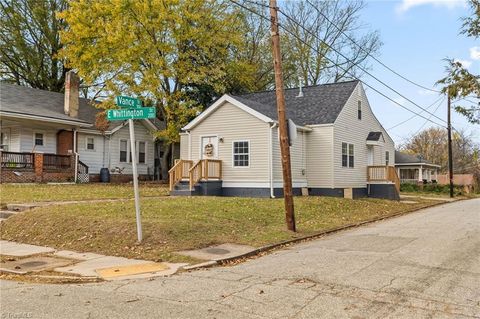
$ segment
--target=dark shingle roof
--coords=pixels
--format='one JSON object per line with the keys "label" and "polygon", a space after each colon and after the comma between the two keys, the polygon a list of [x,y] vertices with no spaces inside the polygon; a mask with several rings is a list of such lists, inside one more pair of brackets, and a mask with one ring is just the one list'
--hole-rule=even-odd
{"label": "dark shingle roof", "polygon": [[380,137],[382,136],[382,132],[369,132],[368,137],[367,135],[367,140],[372,141],[379,141]]}
{"label": "dark shingle roof", "polygon": [[[285,89],[285,97],[287,112],[287,118],[292,119],[297,125],[308,125],[333,123],[336,119],[359,82],[359,80],[303,87],[303,97],[297,97],[299,92],[299,88]],[[255,110],[275,120],[277,119],[276,98],[275,91],[267,91],[263,92],[253,93],[239,96],[232,96],[237,100]]]}
{"label": "dark shingle roof", "polygon": [[398,151],[395,151],[395,163],[398,164],[415,163],[419,163],[434,164],[424,159],[420,156],[418,155],[414,155]]}
{"label": "dark shingle roof", "polygon": [[[2,82],[0,80],[0,111],[15,114],[24,114],[33,115],[46,118],[64,120],[75,121],[82,125],[86,123],[95,125],[97,112],[103,111],[90,103],[88,99],[79,98],[79,111],[78,118],[74,118],[69,116],[64,113],[64,94],[62,93],[48,91]],[[109,123],[109,130],[110,130],[122,124],[122,121],[113,121]],[[155,119],[152,123],[160,129],[161,125]]]}

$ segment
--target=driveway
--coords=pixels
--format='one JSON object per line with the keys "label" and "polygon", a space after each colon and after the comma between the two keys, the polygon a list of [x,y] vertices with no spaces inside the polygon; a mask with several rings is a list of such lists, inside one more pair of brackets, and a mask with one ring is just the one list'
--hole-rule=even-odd
{"label": "driveway", "polygon": [[24,284],[6,281],[1,281],[1,318],[80,318],[465,318],[480,318],[480,199],[446,204],[301,244],[234,266],[185,273],[166,278],[81,285],[46,285]]}

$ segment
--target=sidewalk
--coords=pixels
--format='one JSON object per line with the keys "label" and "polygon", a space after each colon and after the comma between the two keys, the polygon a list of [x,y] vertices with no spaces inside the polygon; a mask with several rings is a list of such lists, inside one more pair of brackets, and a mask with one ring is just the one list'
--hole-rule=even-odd
{"label": "sidewalk", "polygon": [[122,257],[108,256],[91,253],[81,253],[65,250],[58,250],[48,247],[17,243],[9,241],[0,240],[0,255],[4,257],[0,263],[0,271],[2,272],[20,275],[35,272],[49,271],[58,272],[58,276],[71,274],[77,276],[93,278],[99,278],[105,280],[118,280],[146,278],[171,275],[177,272],[179,268],[188,265],[183,263],[158,263],[146,260],[130,259]]}

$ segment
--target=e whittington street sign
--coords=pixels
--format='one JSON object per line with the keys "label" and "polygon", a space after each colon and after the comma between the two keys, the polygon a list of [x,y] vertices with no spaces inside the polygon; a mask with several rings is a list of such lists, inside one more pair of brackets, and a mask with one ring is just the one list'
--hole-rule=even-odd
{"label": "e whittington street sign", "polygon": [[142,107],[142,101],[136,98],[125,96],[116,96],[115,101],[117,106],[121,107],[121,109],[111,109],[107,110],[107,120],[112,121],[128,120],[130,137],[132,166],[135,202],[136,221],[138,242],[142,242],[142,228],[140,210],[140,206],[138,182],[137,159],[133,119],[151,119],[156,117],[156,107]]}
{"label": "e whittington street sign", "polygon": [[156,107],[141,107],[139,108],[133,108],[115,109],[111,109],[107,110],[107,120],[112,121],[120,120],[139,119],[150,119],[156,117]]}

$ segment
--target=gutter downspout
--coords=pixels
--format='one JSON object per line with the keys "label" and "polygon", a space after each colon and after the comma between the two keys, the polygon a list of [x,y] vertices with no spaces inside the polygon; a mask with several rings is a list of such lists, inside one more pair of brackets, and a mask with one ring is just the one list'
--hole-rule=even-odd
{"label": "gutter downspout", "polygon": [[77,183],[78,177],[78,166],[79,156],[77,152],[77,130],[75,127],[73,130],[73,153],[75,157],[74,174],[74,182]]}
{"label": "gutter downspout", "polygon": [[189,129],[188,131],[185,132],[188,134],[188,160],[191,160],[191,133]]}
{"label": "gutter downspout", "polygon": [[272,123],[269,130],[269,174],[270,192],[270,196],[271,198],[275,198],[274,194],[273,181],[273,130],[277,125],[277,123]]}

